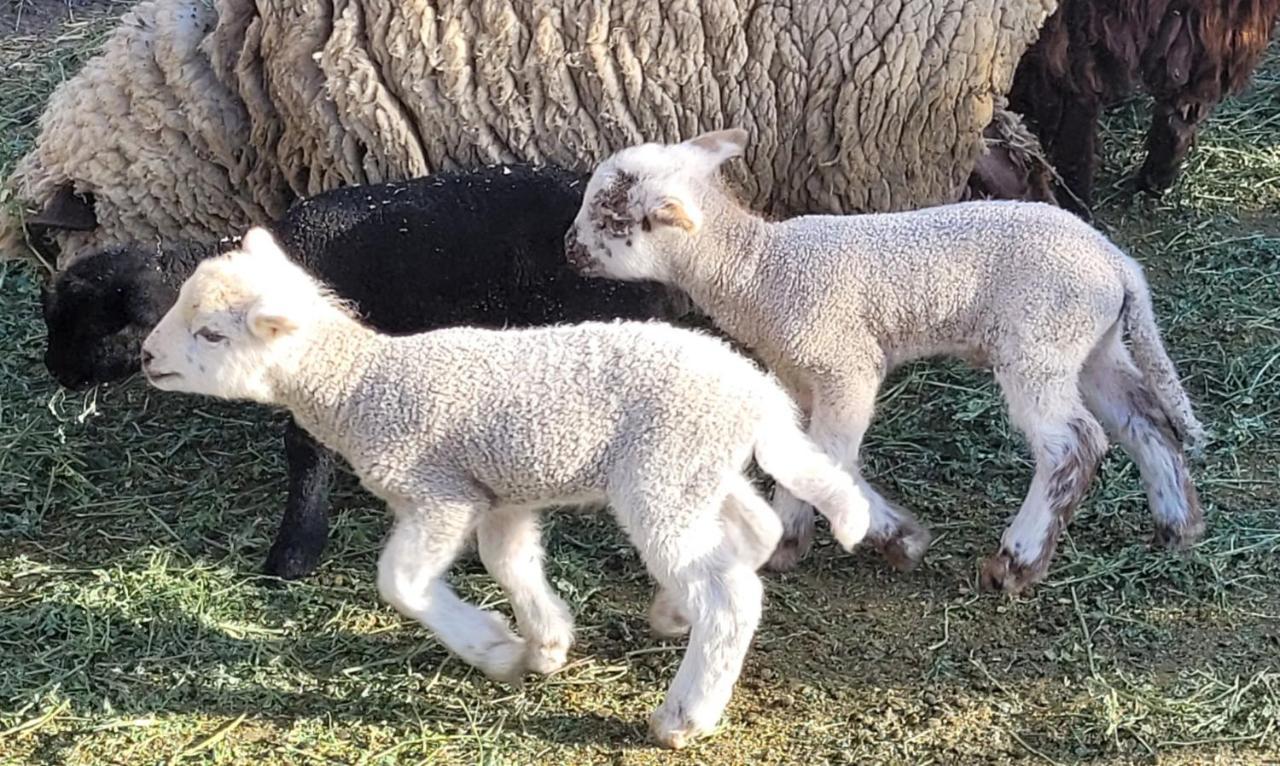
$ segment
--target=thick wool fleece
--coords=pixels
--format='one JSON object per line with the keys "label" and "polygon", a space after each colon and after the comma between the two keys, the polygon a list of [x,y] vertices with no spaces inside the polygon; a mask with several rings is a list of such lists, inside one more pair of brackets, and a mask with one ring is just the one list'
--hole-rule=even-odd
{"label": "thick wool fleece", "polygon": [[674,259],[675,282],[727,332],[756,351],[771,366],[838,369],[877,376],[907,360],[943,353],[959,353],[992,368],[1050,375],[1073,361],[1060,358],[1064,348],[1083,345],[1085,351],[1110,326],[1124,318],[1139,367],[1148,375],[1163,408],[1185,439],[1196,440],[1203,431],[1161,342],[1142,268],[1086,223],[1063,210],[1044,204],[1002,201],[969,202],[898,214],[801,217],[772,225],[740,208],[720,192],[710,191],[699,202],[708,228]]}
{"label": "thick wool fleece", "polygon": [[[758,354],[787,383],[810,416],[810,435],[853,476],[871,500],[872,537],[896,566],[908,567],[921,560],[929,537],[908,512],[893,505],[865,482],[858,469],[860,444],[871,422],[877,392],[889,370],[908,360],[945,353],[990,366],[1005,395],[1012,423],[1026,435],[1036,459],[1036,471],[1024,503],[1003,537],[1001,550],[983,566],[983,584],[1011,592],[1022,591],[1044,576],[1058,536],[1086,492],[1111,433],[1138,462],[1157,524],[1157,538],[1179,545],[1193,542],[1204,531],[1201,509],[1181,449],[1202,432],[1160,337],[1141,268],[1082,220],[1049,205],[1009,202],[971,202],[904,213],[802,217],[772,224],[741,208],[716,180],[716,166],[741,152],[746,132],[728,129],[675,145],[647,144],[622,151],[597,168],[567,242],[566,256],[585,272],[622,279],[658,279],[680,287],[725,331]],[[787,532],[770,565],[789,569],[807,551],[813,517],[784,492],[774,500]],[[1121,340],[1127,328],[1131,351]]]}
{"label": "thick wool fleece", "polygon": [[[688,629],[689,645],[664,703],[653,714],[650,728],[661,743],[677,748],[714,728],[728,702],[761,613],[762,589],[756,572],[777,545],[782,525],[742,473],[752,453],[777,480],[825,512],[838,541],[850,548],[867,532],[867,504],[850,479],[802,434],[791,399],[777,383],[718,339],[656,323],[597,323],[529,330],[449,329],[395,338],[365,327],[280,251],[264,229],[245,234],[241,251],[202,263],[144,344],[144,372],[156,387],[286,405],[299,423],[348,459],[366,487],[385,500],[397,518],[378,563],[378,591],[387,601],[430,628],[450,650],[496,679],[517,680],[527,669],[547,674],[563,666],[572,637],[572,618],[545,578],[535,511],[548,505],[605,499],[661,589],[651,624],[660,629]],[[506,592],[522,636],[513,635],[497,615],[462,602],[442,578],[463,545],[474,535],[482,562]]]}
{"label": "thick wool fleece", "polygon": [[[591,324],[501,332],[459,327],[396,340],[351,327],[326,331],[296,371],[277,383],[281,400],[305,429],[347,458],[365,482],[385,497],[412,499],[427,489],[481,490],[498,504],[527,504],[561,498],[596,497],[624,477],[616,472],[641,470],[663,484],[711,493],[725,478],[725,468],[740,469],[761,421],[790,414],[792,405],[779,388],[719,340],[658,324]],[[671,508],[675,517],[700,510]]]}
{"label": "thick wool fleece", "polygon": [[[754,206],[776,213],[905,209],[957,199],[984,149],[984,128],[1009,124],[992,120],[995,101],[1009,86],[1016,62],[1056,3],[1051,0],[684,0],[671,1],[345,0],[341,2],[224,0],[156,0],[140,4],[123,22],[100,56],[58,90],[41,121],[41,134],[8,183],[27,210],[41,210],[62,188],[93,195],[97,229],[56,232],[61,267],[89,248],[130,241],[213,240],[281,215],[289,200],[345,185],[385,181],[492,162],[530,161],[583,169],[616,150],[643,140],[675,140],[729,123],[747,126],[754,137],[746,162],[731,178]],[[20,220],[0,221],[0,250],[20,253]]]}

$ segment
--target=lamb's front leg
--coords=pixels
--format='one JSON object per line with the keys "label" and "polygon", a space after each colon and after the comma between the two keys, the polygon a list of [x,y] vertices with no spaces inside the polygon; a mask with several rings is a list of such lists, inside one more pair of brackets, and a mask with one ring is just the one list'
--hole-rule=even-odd
{"label": "lamb's front leg", "polygon": [[[781,540],[766,564],[766,568],[775,572],[786,572],[792,570],[808,553],[811,548],[815,525],[815,516],[812,507],[778,484],[774,489],[772,505],[782,524],[783,533]],[[799,371],[782,362],[774,366],[776,376],[797,404],[806,428],[810,424],[813,402],[812,389]]]}
{"label": "lamb's front leg", "polygon": [[284,438],[288,476],[288,490],[284,515],[264,567],[265,573],[285,579],[297,579],[307,575],[314,570],[328,541],[329,531],[329,514],[328,491],[332,477],[334,456],[291,419],[286,427]]}
{"label": "lamb's front leg", "polygon": [[815,443],[850,474],[869,502],[871,522],[867,537],[884,555],[892,567],[901,571],[913,569],[926,553],[932,536],[910,512],[891,502],[878,492],[861,474],[859,455],[861,442],[872,419],[880,378],[869,373],[861,376],[847,378],[820,389],[815,396],[815,407],[810,426],[810,434]]}
{"label": "lamb's front leg", "polygon": [[573,621],[568,607],[547,582],[543,566],[544,555],[537,513],[528,509],[493,509],[484,515],[477,528],[478,550],[483,564],[503,588],[509,599],[520,631],[527,644],[526,664],[531,671],[544,674],[553,672],[565,664],[568,651],[573,642]]}
{"label": "lamb's front leg", "polygon": [[484,510],[484,501],[448,500],[396,511],[397,518],[378,563],[378,588],[381,596],[403,614],[419,620],[454,654],[492,678],[510,683],[518,683],[524,671],[524,642],[512,632],[503,618],[496,613],[479,609],[461,600],[442,578],[469,536],[474,519]]}

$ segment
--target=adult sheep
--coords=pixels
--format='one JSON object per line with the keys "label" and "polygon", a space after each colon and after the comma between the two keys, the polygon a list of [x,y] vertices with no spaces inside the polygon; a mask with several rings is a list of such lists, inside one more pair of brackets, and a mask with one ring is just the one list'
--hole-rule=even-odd
{"label": "adult sheep", "polygon": [[1009,96],[1012,109],[1025,117],[1050,155],[1068,193],[1060,196],[1064,205],[1083,212],[1090,205],[1097,158],[1095,147],[1100,110],[1128,96],[1140,82],[1155,100],[1146,143],[1147,155],[1135,179],[1139,188],[1159,192],[1172,185],[1201,125],[1221,99],[1244,88],[1266,48],[1280,11],[1280,0],[1063,0],[1018,66]]}
{"label": "adult sheep", "polygon": [[[292,199],[347,184],[376,182],[489,163],[527,161],[584,170],[614,151],[643,140],[671,141],[731,123],[750,128],[753,148],[733,180],[752,207],[772,213],[905,209],[953,200],[965,194],[967,182],[983,154],[986,144],[1018,123],[993,117],[1019,58],[1055,4],[1054,0],[554,0],[535,3],[501,0],[293,0],[275,3],[234,0],[148,0],[127,14],[98,56],[55,92],[43,116],[36,144],[7,181],[15,202],[0,225],[0,248],[17,253],[24,226],[57,245],[46,252],[60,266],[89,250],[127,241],[213,240],[282,214]],[[978,194],[1009,180],[1007,169],[994,168]]]}

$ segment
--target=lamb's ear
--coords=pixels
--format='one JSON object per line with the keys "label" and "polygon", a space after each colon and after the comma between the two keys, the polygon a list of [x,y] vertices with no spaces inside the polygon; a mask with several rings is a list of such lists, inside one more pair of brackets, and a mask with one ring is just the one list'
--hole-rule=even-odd
{"label": "lamb's ear", "polygon": [[299,320],[296,306],[289,303],[260,298],[250,309],[247,316],[248,327],[252,334],[263,340],[271,340],[293,332],[299,328]]}
{"label": "lamb's ear", "polygon": [[685,204],[676,197],[665,197],[647,211],[647,218],[652,225],[660,225],[677,227],[691,234],[696,232],[700,223],[700,216],[697,210]]}
{"label": "lamb's ear", "polygon": [[287,260],[287,256],[276,241],[271,232],[261,226],[254,226],[247,231],[241,240],[241,249],[256,256],[277,258]]}
{"label": "lamb's ear", "polygon": [[746,130],[741,128],[732,128],[722,130],[707,132],[686,141],[684,145],[696,150],[705,156],[708,168],[715,169],[728,160],[742,155],[748,140],[748,134]]}

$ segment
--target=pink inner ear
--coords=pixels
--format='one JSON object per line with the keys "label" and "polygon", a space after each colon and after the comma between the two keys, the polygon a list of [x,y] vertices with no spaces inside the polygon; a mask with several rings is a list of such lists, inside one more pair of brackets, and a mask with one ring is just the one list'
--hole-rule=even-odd
{"label": "pink inner ear", "polygon": [[665,200],[662,204],[653,210],[651,215],[654,220],[661,224],[679,227],[690,233],[695,227],[693,222],[679,201],[673,200]]}

